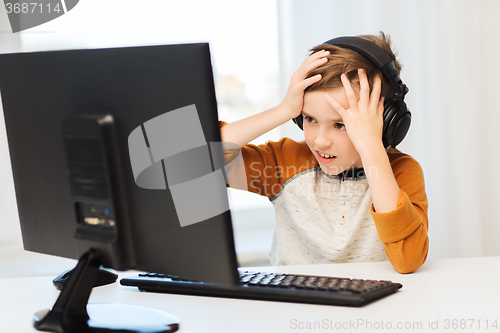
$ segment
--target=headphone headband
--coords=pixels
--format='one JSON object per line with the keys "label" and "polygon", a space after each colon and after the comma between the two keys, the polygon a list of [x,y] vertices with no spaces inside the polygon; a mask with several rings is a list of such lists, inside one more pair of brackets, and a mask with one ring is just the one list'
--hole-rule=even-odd
{"label": "headphone headband", "polygon": [[373,42],[359,37],[347,36],[339,37],[323,42],[326,44],[337,46],[344,48],[350,49],[364,56],[374,63],[384,76],[392,87],[394,94],[394,99],[399,102],[403,101],[404,97],[409,90],[399,77],[399,73],[395,67],[394,63],[388,54],[379,46]]}

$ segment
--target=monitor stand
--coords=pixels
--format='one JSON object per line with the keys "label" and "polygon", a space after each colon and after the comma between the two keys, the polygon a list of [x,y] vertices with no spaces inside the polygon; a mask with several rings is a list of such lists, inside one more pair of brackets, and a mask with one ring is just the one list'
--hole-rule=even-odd
{"label": "monitor stand", "polygon": [[37,312],[34,316],[34,326],[37,330],[62,333],[76,332],[81,333],[90,332],[94,333],[109,332],[135,332],[142,333],[146,332],[153,333],[176,332],[179,328],[179,319],[171,314],[161,311],[137,306],[116,304],[87,304],[92,289],[99,273],[99,269],[101,265],[99,251],[92,249],[82,255],[70,278],[59,296],[52,309],[48,309]]}
{"label": "monitor stand", "polygon": [[[102,286],[113,283],[118,279],[118,275],[110,270],[101,267],[99,270],[98,276],[93,287],[97,287]],[[71,269],[66,271],[62,273],[53,280],[53,284],[58,290],[62,291],[74,270],[75,269]]]}

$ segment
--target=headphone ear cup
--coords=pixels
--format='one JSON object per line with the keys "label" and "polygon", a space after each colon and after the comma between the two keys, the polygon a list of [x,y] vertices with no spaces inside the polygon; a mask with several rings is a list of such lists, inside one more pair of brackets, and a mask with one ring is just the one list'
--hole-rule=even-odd
{"label": "headphone ear cup", "polygon": [[403,140],[407,133],[409,129],[411,122],[411,114],[409,110],[405,109],[397,113],[397,117],[394,119],[395,125],[393,133],[393,140],[391,144],[392,147],[395,147]]}
{"label": "headphone ear cup", "polygon": [[384,112],[383,117],[384,121],[383,128],[383,136],[382,134],[383,144],[386,149],[390,144],[391,140],[391,133],[389,130],[389,128],[395,113],[397,111],[396,108],[397,105],[395,100],[393,99],[388,99],[384,104]]}
{"label": "headphone ear cup", "polygon": [[407,133],[409,129],[411,121],[411,113],[407,110],[405,102],[402,102],[403,108],[400,105],[396,100],[392,99],[386,102],[384,106],[383,143],[384,147],[387,148],[390,146],[394,148],[403,140]]}
{"label": "headphone ear cup", "polygon": [[292,119],[293,122],[302,130],[303,130],[303,117],[304,116],[300,115],[299,116]]}

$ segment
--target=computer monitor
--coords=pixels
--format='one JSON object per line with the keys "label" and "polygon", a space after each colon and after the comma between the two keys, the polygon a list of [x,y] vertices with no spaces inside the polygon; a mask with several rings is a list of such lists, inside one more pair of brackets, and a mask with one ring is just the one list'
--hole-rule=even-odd
{"label": "computer monitor", "polygon": [[[25,250],[81,260],[53,310],[63,313],[62,321],[75,320],[79,326],[86,325],[85,307],[97,269],[100,265],[118,270],[137,269],[181,276],[200,281],[230,284],[236,284],[238,280],[237,265],[225,184],[220,184],[222,157],[221,149],[213,149],[221,141],[209,47],[208,43],[8,54],[0,54],[0,87],[23,240]],[[164,330],[175,330],[175,324]]]}

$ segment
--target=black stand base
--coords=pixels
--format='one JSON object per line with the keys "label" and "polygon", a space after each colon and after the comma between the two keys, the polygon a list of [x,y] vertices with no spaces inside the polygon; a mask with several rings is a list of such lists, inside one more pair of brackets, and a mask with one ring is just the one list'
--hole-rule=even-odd
{"label": "black stand base", "polygon": [[[179,326],[179,319],[176,317],[165,312],[139,306],[115,304],[87,304],[87,311],[90,318],[86,322],[71,326],[61,330],[55,330],[49,329],[50,332],[73,332],[77,333],[84,332],[100,333],[135,332],[145,333],[158,332],[174,332],[178,330]],[[52,312],[48,309],[37,312],[34,316],[35,328],[39,322],[38,330],[46,330],[41,323],[48,318],[46,317]]]}
{"label": "black stand base", "polygon": [[172,315],[162,311],[138,306],[114,304],[87,304],[92,289],[95,283],[99,270],[100,263],[98,252],[91,249],[81,257],[71,276],[52,309],[37,312],[34,316],[34,325],[37,330],[61,333],[86,333],[117,332],[157,333],[174,332],[179,329],[179,319]]}

